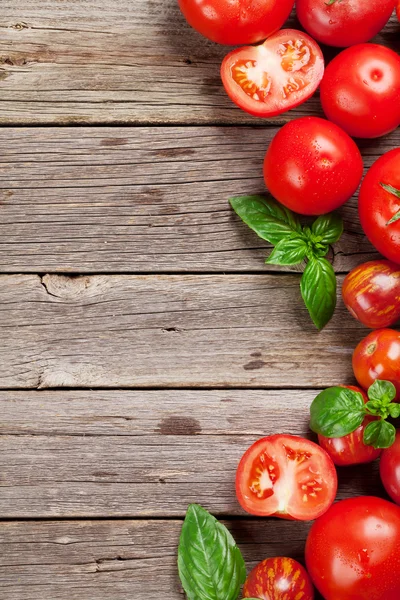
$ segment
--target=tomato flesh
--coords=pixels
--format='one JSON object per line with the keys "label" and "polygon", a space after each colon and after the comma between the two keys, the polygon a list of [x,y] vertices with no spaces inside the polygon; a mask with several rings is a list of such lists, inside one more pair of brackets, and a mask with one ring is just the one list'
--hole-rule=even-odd
{"label": "tomato flesh", "polygon": [[283,30],[269,38],[262,44],[257,46],[238,48],[227,55],[223,61],[221,68],[221,75],[223,84],[228,95],[240,108],[253,115],[263,117],[269,117],[278,115],[300,104],[309,98],[316,90],[322,78],[324,70],[324,60],[321,50],[314,41],[305,34],[294,30]]}
{"label": "tomato flesh", "polygon": [[312,525],[306,544],[306,559],[307,569],[313,581],[325,600],[398,600],[400,596],[400,508],[394,504],[379,498],[365,496],[353,498],[336,503],[320,518]]}
{"label": "tomato flesh", "polygon": [[244,585],[243,592],[243,598],[258,598],[268,600],[314,600],[314,590],[309,576],[303,566],[292,558],[280,557],[267,559],[258,564],[250,573]]}
{"label": "tomato flesh", "polygon": [[294,4],[294,0],[178,0],[181,11],[190,25],[204,36],[215,42],[228,45],[252,44],[263,40],[280,29],[289,16]]}
{"label": "tomato flesh", "polygon": [[[371,446],[364,444],[363,438],[365,429],[369,423],[376,419],[373,417],[366,417],[361,426],[356,429],[353,433],[340,438],[328,438],[318,434],[318,441],[321,446],[329,455],[336,466],[347,466],[372,462],[380,456],[382,451]],[[368,398],[366,393],[362,389],[355,386],[342,386],[359,393],[363,396],[364,403],[368,402]]]}
{"label": "tomato flesh", "polygon": [[380,462],[380,473],[383,484],[387,492],[394,502],[400,505],[400,431],[397,431],[395,443],[389,448],[384,450]]}
{"label": "tomato flesh", "polygon": [[353,316],[367,327],[373,329],[391,327],[400,317],[400,267],[392,262],[381,260],[375,260],[361,265],[352,270],[346,277],[343,283],[342,294],[345,305]]}
{"label": "tomato flesh", "polygon": [[281,128],[273,139],[266,153],[264,164],[264,177],[267,188],[274,197],[288,208],[302,215],[321,215],[336,209],[349,199],[358,188],[363,174],[363,161],[357,145],[347,134],[334,124],[316,117],[304,117],[290,122]]}
{"label": "tomato flesh", "polygon": [[395,386],[397,390],[397,401],[400,401],[400,332],[390,329],[381,329],[370,333],[366,338],[364,338],[356,348],[353,355],[353,367],[354,373],[358,382],[364,389],[368,389],[376,379],[391,381]]}
{"label": "tomato flesh", "polygon": [[297,0],[296,5],[297,15],[302,25],[311,36],[320,42],[329,45],[339,47],[346,47],[369,41],[382,30],[390,18],[394,8],[395,0],[337,0],[330,5],[328,1],[314,0]]}
{"label": "tomato flesh", "polygon": [[320,87],[321,101],[323,109],[327,118],[341,127],[351,136],[363,138],[375,138],[385,135],[397,128],[400,123],[400,56],[389,48],[375,44],[360,44],[345,50],[333,59],[327,67]]}
{"label": "tomato flesh", "polygon": [[386,153],[377,160],[369,170],[361,186],[360,190],[358,207],[361,224],[369,240],[384,257],[400,265],[400,220],[389,223],[400,212],[400,198],[383,188],[381,184],[389,185],[396,189],[400,190],[400,147]]}
{"label": "tomato flesh", "polygon": [[272,515],[287,519],[310,520],[324,513],[334,500],[337,488],[337,477],[333,463],[327,453],[314,443],[296,436],[282,435],[274,435],[260,440],[251,446],[241,459],[236,476],[236,490],[238,499],[242,507],[251,514],[262,516]]}

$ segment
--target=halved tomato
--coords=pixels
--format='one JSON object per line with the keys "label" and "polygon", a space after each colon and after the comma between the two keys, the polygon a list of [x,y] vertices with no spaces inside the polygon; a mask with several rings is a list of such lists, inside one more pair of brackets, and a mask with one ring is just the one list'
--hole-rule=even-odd
{"label": "halved tomato", "polygon": [[316,90],[324,74],[324,60],[321,50],[315,41],[303,32],[289,29],[280,31],[269,38],[261,45],[238,48],[227,55],[222,62],[221,73],[223,84],[228,95],[240,108],[253,115],[263,117],[270,117],[278,115],[287,111],[306,101]]}
{"label": "halved tomato", "polygon": [[308,440],[299,437],[287,435],[274,435],[263,438],[251,446],[243,456],[238,467],[236,479],[236,493],[240,504],[248,513],[259,516],[274,516],[286,519],[306,521],[315,519],[325,513],[334,501],[337,490],[337,476],[334,464],[328,454],[318,445]]}

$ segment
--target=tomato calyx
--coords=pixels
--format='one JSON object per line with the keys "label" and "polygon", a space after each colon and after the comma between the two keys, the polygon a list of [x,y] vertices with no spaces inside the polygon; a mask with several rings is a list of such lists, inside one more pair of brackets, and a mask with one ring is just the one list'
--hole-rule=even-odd
{"label": "tomato calyx", "polygon": [[[381,182],[380,184],[383,189],[391,194],[396,197],[400,202],[400,190],[392,186]],[[386,223],[386,227],[387,226],[399,220],[400,220],[400,208],[399,211]]]}
{"label": "tomato calyx", "polygon": [[327,438],[340,438],[352,433],[361,426],[366,416],[372,416],[376,418],[366,426],[363,438],[364,444],[372,446],[377,449],[390,447],[395,442],[396,428],[386,420],[390,417],[395,418],[400,417],[400,404],[394,402],[397,393],[394,385],[390,381],[376,380],[368,390],[368,402],[365,404],[361,393],[345,387],[335,387],[329,388],[319,394],[314,400],[310,409],[310,427],[314,432]]}

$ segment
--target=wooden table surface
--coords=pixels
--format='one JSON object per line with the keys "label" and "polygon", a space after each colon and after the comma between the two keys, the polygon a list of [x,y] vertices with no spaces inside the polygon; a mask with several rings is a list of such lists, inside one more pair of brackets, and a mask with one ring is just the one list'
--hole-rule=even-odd
{"label": "wooden table surface", "polygon": [[[299,274],[264,266],[267,246],[239,221],[227,204],[231,195],[263,192],[262,160],[269,142],[281,124],[300,115],[322,115],[317,95],[295,111],[270,121],[257,120],[238,110],[224,94],[218,68],[227,49],[210,43],[188,27],[173,0],[2,0],[0,6],[0,411],[0,597],[10,600],[177,600],[182,598],[176,567],[177,538],[188,503],[197,501],[228,523],[250,566],[267,556],[286,555],[301,559],[309,524],[247,518],[234,497],[234,479],[237,462],[246,448],[261,436],[278,432],[308,435],[308,406],[321,387],[352,382],[351,353],[366,331],[352,319],[340,302],[332,323],[320,334],[313,329],[299,295]],[[352,267],[377,256],[359,227],[355,197],[343,209],[346,233],[331,255],[340,281]],[[339,499],[355,494],[384,494],[375,465],[340,471]],[[359,143],[368,168],[381,153],[400,144],[400,130],[382,139]],[[376,40],[400,52],[400,27],[394,18]]]}

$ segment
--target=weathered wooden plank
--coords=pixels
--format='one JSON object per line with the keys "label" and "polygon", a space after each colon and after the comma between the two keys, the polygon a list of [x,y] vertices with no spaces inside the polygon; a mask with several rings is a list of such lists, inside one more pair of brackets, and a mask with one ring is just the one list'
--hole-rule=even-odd
{"label": "weathered wooden plank", "polygon": [[[176,559],[178,541],[182,522],[178,521],[127,521],[105,521],[5,523],[0,524],[0,589],[7,600],[37,600],[41,598],[55,600],[115,600],[159,600],[179,600],[183,597],[177,574]],[[309,528],[308,524],[290,522],[238,520],[225,522],[240,546],[249,570],[263,558],[281,555],[289,555],[303,562],[304,544]]]}
{"label": "weathered wooden plank", "polygon": [[[236,218],[228,203],[229,196],[266,192],[261,170],[265,151],[277,129],[233,128],[166,128],[82,128],[13,128],[0,131],[0,271],[6,272],[168,272],[253,271],[267,269],[264,263],[267,245]],[[345,235],[335,247],[334,265],[337,271],[343,272],[377,255],[362,232],[358,219],[357,201],[354,197],[342,210],[345,223]],[[366,168],[382,153],[400,145],[400,130],[381,140],[361,143]]]}
{"label": "weathered wooden plank", "polygon": [[[219,74],[221,60],[230,49],[207,41],[188,26],[179,11],[177,1],[147,0],[118,0],[88,0],[84,2],[47,0],[2,0],[0,7],[0,123],[7,123],[222,123],[262,123],[234,106],[224,93]],[[298,109],[272,121],[276,123],[304,114],[322,114],[317,96]],[[376,40],[399,50],[398,21],[394,19]],[[293,17],[287,25],[298,27],[298,23]]]}
{"label": "weathered wooden plank", "polygon": [[[262,436],[280,432],[308,436],[309,405],[317,392],[296,390],[274,391],[174,391],[57,392],[1,392],[2,420],[0,434],[0,518],[47,517],[148,517],[183,517],[189,502],[199,502],[218,515],[244,515],[235,498],[234,482],[237,465],[246,448]],[[339,498],[360,494],[383,494],[377,467],[366,466],[340,470]]]}
{"label": "weathered wooden plank", "polygon": [[365,329],[351,317],[340,301],[335,317],[323,333],[317,333],[299,296],[299,275],[129,276],[91,276],[73,277],[59,276],[11,275],[0,277],[1,374],[0,387],[182,387],[320,387],[352,380],[351,355],[356,344],[366,333]]}

